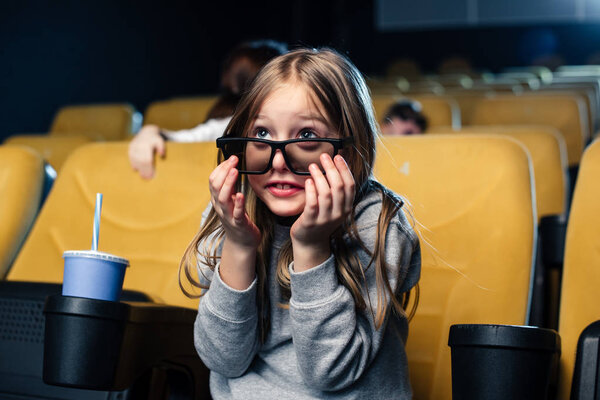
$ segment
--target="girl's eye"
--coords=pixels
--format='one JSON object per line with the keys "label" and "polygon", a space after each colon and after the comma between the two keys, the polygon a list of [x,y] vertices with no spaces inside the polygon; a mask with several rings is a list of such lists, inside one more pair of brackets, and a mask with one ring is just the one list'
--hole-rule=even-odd
{"label": "girl's eye", "polygon": [[312,130],[308,130],[308,129],[300,132],[299,138],[304,139],[311,139],[318,138],[318,135],[314,132]]}
{"label": "girl's eye", "polygon": [[258,128],[256,129],[255,130],[255,136],[260,139],[266,139],[271,136],[268,130],[263,128]]}

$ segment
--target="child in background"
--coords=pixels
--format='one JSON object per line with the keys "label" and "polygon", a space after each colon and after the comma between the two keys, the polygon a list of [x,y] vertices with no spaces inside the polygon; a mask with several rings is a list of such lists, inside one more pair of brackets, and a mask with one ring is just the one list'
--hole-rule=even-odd
{"label": "child in background", "polygon": [[417,284],[420,274],[420,249],[418,239],[404,212],[402,200],[373,179],[372,169],[375,156],[376,124],[368,91],[362,76],[350,61],[332,50],[299,49],[276,58],[263,68],[239,104],[223,138],[217,139],[220,163],[209,177],[212,207],[182,260],[181,271],[187,282],[180,282],[183,290],[187,283],[202,289],[194,335],[198,354],[211,371],[210,388],[214,399],[321,399],[325,398],[380,399],[411,399],[405,350],[410,315],[406,311],[410,290]]}
{"label": "child in background", "polygon": [[421,106],[419,102],[408,100],[402,100],[392,105],[388,110],[381,125],[381,130],[384,135],[406,135],[421,134],[425,132],[428,124],[426,119],[421,112]]}
{"label": "child in background", "polygon": [[209,112],[205,122],[191,129],[176,131],[170,131],[162,129],[156,125],[145,125],[130,142],[129,149],[129,158],[132,168],[140,173],[143,178],[150,179],[154,174],[154,161],[155,153],[161,156],[165,155],[165,141],[186,142],[211,141],[222,135],[240,98],[260,69],[271,59],[286,52],[288,48],[285,44],[271,40],[259,40],[240,44],[231,51],[224,62],[222,70],[221,86],[223,92]]}

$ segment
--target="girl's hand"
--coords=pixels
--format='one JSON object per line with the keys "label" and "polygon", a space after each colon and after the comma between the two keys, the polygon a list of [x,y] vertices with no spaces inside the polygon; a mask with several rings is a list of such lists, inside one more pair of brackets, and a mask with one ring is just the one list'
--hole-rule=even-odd
{"label": "girl's hand", "polygon": [[317,166],[313,164],[309,168],[312,177],[305,181],[305,207],[303,212],[293,225],[290,232],[292,243],[294,259],[294,271],[299,272],[311,268],[324,262],[330,255],[330,236],[344,221],[352,210],[355,193],[355,184],[353,176],[348,166],[342,156],[337,155],[333,161],[328,154],[322,154],[320,160],[325,172],[325,176]]}
{"label": "girl's hand", "polygon": [[235,167],[238,162],[238,158],[233,156],[216,167],[209,177],[209,186],[211,194],[211,202],[214,209],[218,216],[225,231],[227,247],[247,252],[255,252],[260,242],[261,235],[257,227],[249,218],[245,210],[245,201],[243,193],[235,193],[235,186],[238,176],[238,172]]}

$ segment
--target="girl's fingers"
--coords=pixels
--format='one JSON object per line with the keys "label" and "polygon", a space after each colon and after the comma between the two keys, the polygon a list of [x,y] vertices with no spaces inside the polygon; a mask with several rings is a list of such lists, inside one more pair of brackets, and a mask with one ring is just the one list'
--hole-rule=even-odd
{"label": "girl's fingers", "polygon": [[315,222],[318,216],[319,212],[319,205],[317,197],[317,193],[314,181],[310,178],[305,181],[305,206],[303,214],[305,221],[312,225]]}
{"label": "girl's fingers", "polygon": [[331,209],[332,203],[331,191],[327,180],[319,168],[316,164],[310,164],[309,169],[316,192],[320,214],[324,216],[329,214]]}
{"label": "girl's fingers", "polygon": [[209,186],[211,190],[211,193],[215,194],[219,192],[228,174],[230,169],[234,167],[237,163],[237,157],[233,156],[227,160],[218,165],[212,172],[209,177]]}
{"label": "girl's fingers", "polygon": [[222,186],[216,199],[222,204],[230,203],[232,196],[235,192],[235,186],[238,176],[238,172],[235,168],[231,168],[226,176]]}
{"label": "girl's fingers", "polygon": [[237,194],[233,196],[233,202],[234,204],[233,213],[232,213],[234,221],[238,224],[243,222],[245,218],[245,205],[244,207],[245,202],[244,195],[241,193],[237,193]]}
{"label": "girl's fingers", "polygon": [[[227,200],[227,192],[231,197],[232,188],[234,187],[237,176],[237,171],[234,167],[237,163],[237,159],[234,157],[233,157],[218,165],[209,177],[209,187],[211,195],[211,202],[215,210],[219,216],[224,217],[227,213],[230,217],[233,206],[230,196]],[[223,191],[223,187],[228,179],[233,179],[233,184],[229,183],[230,187],[226,187]],[[232,170],[235,178],[230,176]]]}
{"label": "girl's fingers", "polygon": [[341,155],[337,155],[334,160],[341,177],[345,194],[344,199],[344,209],[346,213],[350,212],[352,210],[355,194],[355,181],[351,172],[345,160]]}
{"label": "girl's fingers", "polygon": [[323,154],[320,158],[321,164],[325,171],[325,177],[327,180],[330,190],[332,201],[332,209],[331,207],[332,218],[337,219],[344,215],[345,204],[344,201],[345,194],[344,187],[344,182],[341,177],[336,164],[333,161],[329,155]]}
{"label": "girl's fingers", "polygon": [[216,200],[218,197],[224,183],[227,178],[230,171],[237,163],[237,159],[235,157],[231,157],[231,158],[220,164],[213,170],[209,177],[209,188],[211,195],[211,200]]}

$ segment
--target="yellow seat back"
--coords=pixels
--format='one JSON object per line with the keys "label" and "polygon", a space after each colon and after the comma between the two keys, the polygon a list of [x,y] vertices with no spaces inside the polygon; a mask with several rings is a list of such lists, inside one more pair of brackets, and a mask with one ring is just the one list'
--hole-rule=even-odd
{"label": "yellow seat back", "polygon": [[0,278],[5,275],[30,228],[38,211],[42,194],[45,175],[43,161],[39,155],[33,151],[24,147],[2,145],[0,149],[0,269]]}
{"label": "yellow seat back", "polygon": [[209,202],[208,177],[216,165],[216,148],[214,143],[168,144],[166,159],[157,159],[156,174],[152,180],[144,180],[130,167],[127,155],[128,142],[90,144],[75,151],[65,164],[25,244],[8,276],[10,280],[62,282],[63,266],[62,254],[66,250],[90,249],[91,245],[95,194],[100,191],[104,196],[98,249],[130,260],[123,287],[148,293],[170,304],[195,308],[198,300],[190,300],[182,294],[178,284],[178,265],[185,249],[200,226],[201,214]]}
{"label": "yellow seat back", "polygon": [[568,169],[566,155],[566,146],[560,133],[553,128],[546,126],[525,125],[521,126],[471,126],[463,127],[459,130],[452,130],[441,128],[433,128],[430,133],[447,134],[497,134],[511,137],[522,143],[527,149],[531,157],[534,172],[537,213],[538,219],[549,215],[562,215],[566,212],[568,187]]}
{"label": "yellow seat back", "polygon": [[471,124],[472,116],[478,102],[483,98],[496,95],[493,91],[477,90],[459,90],[455,89],[446,93],[446,95],[455,100],[459,107],[461,118],[461,126],[463,127]]}
{"label": "yellow seat back", "polygon": [[155,124],[165,129],[172,130],[190,129],[204,122],[205,122],[208,113],[217,100],[216,96],[206,96],[208,97],[186,98],[174,99],[154,102],[149,105],[144,116],[144,124]]}
{"label": "yellow seat back", "polygon": [[[456,128],[460,127],[460,111],[457,104],[453,99],[441,96],[427,95],[411,95],[410,100],[418,101],[422,106],[422,113],[427,119],[430,127],[441,126],[455,127]],[[396,102],[408,98],[398,95],[373,95],[372,100],[377,120],[380,124],[381,123],[389,107]]]}
{"label": "yellow seat back", "polygon": [[419,303],[415,317],[410,323],[407,350],[411,382],[415,399],[451,399],[451,368],[448,335],[450,324],[466,323],[525,324],[528,312],[528,298],[536,232],[529,159],[525,150],[518,142],[505,137],[477,135],[422,135],[417,137],[383,137],[383,145],[378,146],[375,175],[385,185],[408,199],[417,222],[422,250],[422,271]]}
{"label": "yellow seat back", "polygon": [[132,106],[128,104],[96,104],[94,105],[80,105],[68,106],[61,108],[55,116],[50,131],[50,135],[61,135],[82,134],[87,136],[93,140],[126,140],[132,133],[135,123],[136,113]]}
{"label": "yellow seat back", "polygon": [[568,399],[570,391],[573,371],[575,363],[575,354],[578,337],[586,326],[600,318],[600,141],[597,140],[586,149],[581,162],[568,222],[565,251],[561,298],[559,317],[559,331],[562,342],[562,352],[560,369],[559,392],[559,399]]}
{"label": "yellow seat back", "polygon": [[575,83],[570,84],[568,83],[560,84],[562,83],[558,83],[543,87],[539,89],[545,94],[556,93],[563,93],[565,92],[578,94],[585,104],[586,113],[588,116],[588,127],[590,130],[590,134],[594,134],[594,130],[598,117],[598,103],[595,89],[593,84],[587,84],[583,83],[579,84]]}
{"label": "yellow seat back", "polygon": [[92,139],[84,135],[77,135],[73,134],[68,136],[44,135],[17,135],[9,137],[5,142],[7,144],[12,144],[26,146],[38,152],[44,160],[45,160],[58,172],[72,151],[81,146],[90,143]]}
{"label": "yellow seat back", "polygon": [[578,165],[584,145],[588,138],[587,117],[583,100],[577,95],[568,93],[547,95],[541,94],[524,94],[519,96],[509,95],[499,95],[492,98],[484,98],[476,104],[470,123],[474,125],[522,125],[527,124],[546,125],[556,128],[564,137],[567,148],[567,158],[570,167]]}

